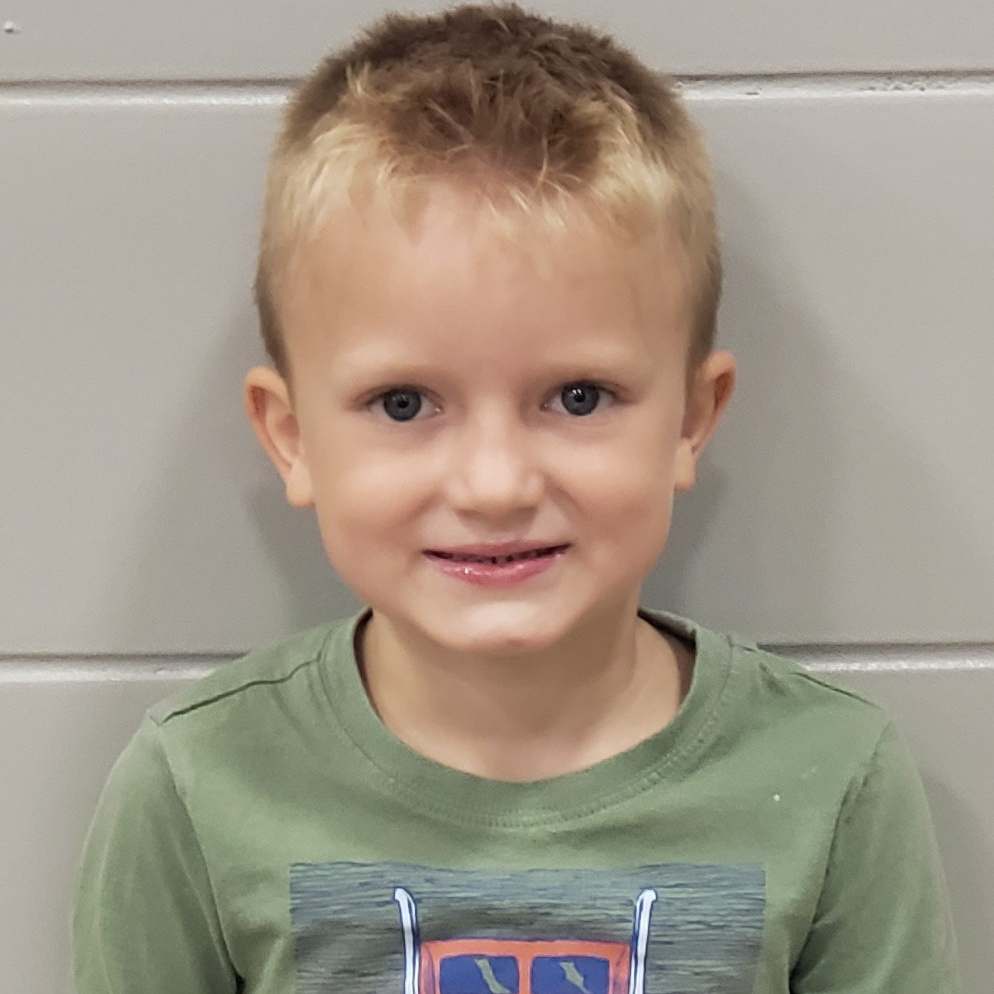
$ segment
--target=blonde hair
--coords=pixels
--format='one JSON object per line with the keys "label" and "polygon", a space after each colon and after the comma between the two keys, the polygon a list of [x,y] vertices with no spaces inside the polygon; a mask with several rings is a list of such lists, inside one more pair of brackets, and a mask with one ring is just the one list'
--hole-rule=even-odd
{"label": "blonde hair", "polygon": [[722,276],[710,168],[701,138],[669,81],[601,32],[527,13],[516,4],[463,5],[431,16],[387,15],[348,47],[327,57],[303,83],[289,101],[270,162],[255,290],[263,341],[276,368],[286,375],[289,365],[279,319],[279,296],[296,253],[337,209],[382,195],[401,196],[409,208],[433,181],[469,178],[484,201],[498,213],[522,214],[564,228],[577,207],[634,232],[669,224],[685,257],[692,315],[690,362],[705,356],[712,346]]}

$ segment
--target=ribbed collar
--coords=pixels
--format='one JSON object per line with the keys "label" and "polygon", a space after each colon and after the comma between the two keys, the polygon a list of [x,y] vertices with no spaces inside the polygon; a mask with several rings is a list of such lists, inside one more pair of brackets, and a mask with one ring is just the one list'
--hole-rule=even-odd
{"label": "ribbed collar", "polygon": [[342,728],[368,764],[369,785],[427,814],[455,823],[485,827],[531,827],[585,818],[622,802],[664,779],[680,777],[708,747],[720,725],[720,715],[731,670],[732,649],[727,639],[681,618],[643,609],[639,615],[657,628],[691,641],[696,648],[694,671],[690,689],[676,717],[660,731],[631,748],[582,771],[527,783],[493,780],[458,771],[420,755],[401,742],[379,719],[367,698],[353,648],[356,632],[367,613],[358,615],[348,623],[333,628],[322,651],[321,667],[329,704]]}

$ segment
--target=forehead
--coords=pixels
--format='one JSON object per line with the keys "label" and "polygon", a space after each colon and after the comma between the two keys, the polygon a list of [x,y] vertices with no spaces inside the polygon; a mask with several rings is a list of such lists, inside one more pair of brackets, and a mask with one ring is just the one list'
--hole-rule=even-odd
{"label": "forehead", "polygon": [[580,208],[551,220],[521,211],[498,211],[473,193],[440,184],[430,190],[416,211],[400,211],[383,201],[335,212],[300,250],[288,277],[281,316],[291,364],[296,369],[330,351],[375,351],[378,346],[408,352],[476,348],[478,358],[525,349],[522,358],[542,351],[602,346],[609,350],[666,346],[677,353],[685,351],[689,335],[686,264],[674,238],[661,226],[635,234],[599,221]]}

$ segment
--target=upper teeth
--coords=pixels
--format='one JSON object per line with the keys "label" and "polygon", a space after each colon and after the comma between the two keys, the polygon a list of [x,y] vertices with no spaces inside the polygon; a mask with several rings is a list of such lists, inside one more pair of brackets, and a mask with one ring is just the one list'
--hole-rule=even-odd
{"label": "upper teeth", "polygon": [[442,552],[436,553],[439,557],[454,560],[471,562],[488,563],[497,565],[523,559],[534,558],[549,553],[551,549],[543,548],[530,550],[519,553],[507,555],[487,556],[468,554],[461,554]]}

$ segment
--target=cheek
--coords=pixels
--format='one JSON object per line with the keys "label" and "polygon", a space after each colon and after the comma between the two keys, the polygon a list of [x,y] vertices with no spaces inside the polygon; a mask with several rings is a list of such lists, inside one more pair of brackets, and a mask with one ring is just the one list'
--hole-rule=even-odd
{"label": "cheek", "polygon": [[403,547],[399,541],[405,530],[395,521],[388,508],[380,506],[368,500],[355,501],[334,498],[317,506],[317,519],[326,558],[344,583],[360,598],[370,600],[382,585],[384,576],[389,576],[396,567],[398,554]]}
{"label": "cheek", "polygon": [[673,442],[656,435],[638,444],[625,444],[621,439],[580,453],[573,453],[560,461],[561,478],[570,480],[568,488],[593,509],[598,509],[608,517],[643,513],[655,509],[668,507],[672,499],[674,480]]}
{"label": "cheek", "polygon": [[423,462],[412,453],[396,453],[357,441],[346,444],[326,445],[312,462],[312,476],[320,505],[319,512],[331,520],[340,519],[345,527],[349,523],[357,525],[389,522],[392,518],[401,517],[421,499],[425,486]]}
{"label": "cheek", "polygon": [[587,488],[582,506],[577,507],[579,534],[586,537],[592,544],[588,546],[598,559],[604,572],[646,573],[652,568],[664,548],[669,533],[673,502],[672,488],[659,485],[657,480],[644,473],[629,474],[613,483],[600,479],[596,490]]}
{"label": "cheek", "polygon": [[[626,572],[633,570],[650,570],[664,547],[669,531],[674,499],[672,462],[664,458],[652,458],[652,450],[645,447],[616,446],[611,454],[599,459],[575,460],[569,470],[573,486],[566,489],[579,525],[598,543],[615,567],[623,567]],[[610,568],[606,559],[603,568]]]}
{"label": "cheek", "polygon": [[346,584],[357,596],[368,601],[382,593],[383,578],[397,568],[398,561],[415,554],[411,539],[418,531],[414,526],[420,506],[417,483],[391,459],[366,454],[361,458],[326,461],[316,483],[315,509],[327,559]]}
{"label": "cheek", "polygon": [[673,492],[671,486],[660,486],[657,479],[643,478],[644,486],[627,488],[620,496],[615,506],[612,540],[625,573],[636,573],[644,577],[655,565],[666,545],[670,530],[673,507]]}

